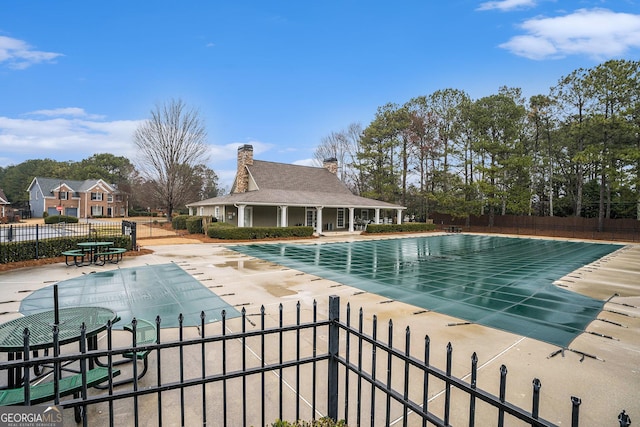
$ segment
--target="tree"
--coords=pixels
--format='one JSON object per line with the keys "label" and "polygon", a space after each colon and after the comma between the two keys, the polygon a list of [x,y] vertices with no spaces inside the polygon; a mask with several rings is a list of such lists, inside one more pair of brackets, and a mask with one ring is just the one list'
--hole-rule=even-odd
{"label": "tree", "polygon": [[171,218],[172,210],[190,201],[188,188],[192,187],[193,170],[196,166],[206,162],[208,149],[206,142],[206,132],[198,111],[189,108],[180,100],[172,100],[162,105],[156,105],[156,109],[151,111],[151,118],[141,124],[134,133],[134,142],[138,150],[139,169],[148,181],[153,183],[153,189],[157,197],[164,201],[167,211],[167,218]]}
{"label": "tree", "polygon": [[214,171],[203,164],[200,164],[193,168],[193,178],[195,193],[194,197],[191,199],[203,200],[223,195],[224,191],[218,187],[218,176]]}
{"label": "tree", "polygon": [[326,160],[330,158],[335,158],[338,162],[338,170],[337,177],[354,193],[359,195],[362,191],[362,180],[355,165],[357,160],[356,155],[360,150],[360,141],[363,131],[360,123],[352,123],[345,129],[338,132],[332,132],[327,136],[322,138],[321,142],[314,152],[314,158],[318,164],[322,164]]}
{"label": "tree", "polygon": [[[533,95],[529,101],[529,108],[528,117],[532,130],[532,142],[529,152],[533,161],[531,181],[531,203],[535,196],[542,202],[545,199],[544,194],[548,200],[548,216],[554,216],[554,170],[555,160],[558,156],[552,136],[554,128],[553,115],[553,101],[551,97],[543,95]],[[545,211],[542,205],[540,206],[537,214],[544,215]],[[541,189],[539,194],[535,195],[535,189]]]}
{"label": "tree", "polygon": [[358,166],[363,176],[367,177],[368,181],[366,189],[362,195],[368,197],[394,203],[400,198],[398,193],[402,193],[406,185],[405,171],[398,168],[397,161],[405,164],[406,146],[403,136],[403,130],[407,129],[409,122],[406,108],[401,108],[394,104],[386,104],[384,107],[379,107],[375,118],[364,131],[361,141],[361,151],[357,154]]}
{"label": "tree", "polygon": [[638,62],[621,60],[610,60],[591,69],[585,80],[588,84],[595,101],[591,113],[594,120],[597,135],[595,139],[598,143],[599,149],[600,166],[599,170],[600,176],[598,227],[598,231],[604,231],[604,218],[610,218],[612,190],[617,189],[620,179],[619,171],[629,166],[624,161],[620,161],[629,147],[635,142],[630,132],[630,124],[628,120],[628,112],[631,106],[638,96]]}
{"label": "tree", "polygon": [[74,169],[74,179],[84,180],[87,179],[102,179],[111,184],[116,184],[119,186],[128,182],[135,168],[128,158],[122,156],[118,156],[108,153],[102,153],[100,154],[95,154],[88,158],[81,161]]}
{"label": "tree", "polygon": [[518,89],[501,88],[500,93],[479,99],[472,105],[471,118],[477,138],[475,150],[479,152],[479,162],[475,168],[483,175],[479,186],[485,198],[489,213],[489,225],[493,226],[494,216],[497,208],[501,206],[503,215],[508,211],[517,214],[527,213],[529,205],[528,172],[529,158],[524,153],[522,141],[522,125],[525,114],[525,109],[521,102]]}

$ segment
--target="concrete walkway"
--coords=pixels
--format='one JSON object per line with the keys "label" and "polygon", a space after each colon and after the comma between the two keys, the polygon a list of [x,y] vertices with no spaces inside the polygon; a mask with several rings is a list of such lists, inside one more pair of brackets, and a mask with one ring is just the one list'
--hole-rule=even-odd
{"label": "concrete walkway", "polygon": [[[338,295],[341,299],[341,318],[345,318],[347,302],[355,314],[361,307],[365,315],[365,330],[371,330],[371,318],[376,314],[378,321],[378,338],[386,342],[387,323],[393,319],[395,344],[403,347],[405,327],[409,327],[416,342],[412,347],[416,357],[422,359],[424,335],[429,335],[431,342],[431,365],[445,369],[445,348],[450,341],[454,349],[453,375],[469,381],[471,355],[476,352],[479,359],[478,387],[498,395],[499,369],[503,363],[508,369],[507,401],[528,410],[531,406],[531,384],[534,377],[543,382],[540,416],[559,425],[570,425],[571,396],[579,396],[582,400],[580,419],[582,426],[617,425],[617,416],[624,408],[634,422],[640,418],[640,245],[629,245],[558,280],[557,285],[608,302],[597,320],[563,352],[549,344],[494,329],[472,324],[457,325],[462,320],[431,312],[427,312],[409,304],[396,302],[330,281],[236,253],[219,244],[198,244],[192,243],[163,245],[161,240],[140,240],[139,245],[154,250],[153,254],[126,258],[119,265],[68,267],[63,263],[0,273],[0,323],[18,316],[19,301],[32,291],[79,275],[119,268],[175,262],[232,305],[244,309],[251,320],[264,308],[271,326],[277,325],[278,307],[282,304],[287,322],[295,322],[295,308],[298,303],[307,318],[316,300],[319,317],[326,318],[329,295]],[[380,237],[338,233],[311,240],[302,240],[300,244],[318,244],[334,241],[366,240]],[[120,406],[117,425],[131,425],[131,407]],[[104,416],[90,411],[90,425],[103,425]],[[240,319],[227,322],[228,333],[241,331]],[[178,411],[179,401],[169,399],[164,403]],[[156,407],[153,399],[145,408],[152,414]],[[141,425],[155,425],[150,415]],[[434,393],[434,409],[442,397]],[[155,381],[151,372],[142,381]],[[175,331],[163,330],[169,340]],[[163,367],[171,365],[163,355]],[[197,336],[196,327],[188,335]],[[187,367],[197,372],[200,366]]]}

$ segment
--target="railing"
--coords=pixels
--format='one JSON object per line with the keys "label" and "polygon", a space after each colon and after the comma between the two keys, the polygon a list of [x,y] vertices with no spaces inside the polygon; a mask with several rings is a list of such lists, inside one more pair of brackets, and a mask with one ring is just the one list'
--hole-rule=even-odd
{"label": "railing", "polygon": [[18,224],[0,225],[0,264],[11,258],[7,256],[9,246],[16,243],[27,244],[29,249],[24,249],[28,254],[22,254],[33,260],[47,256],[44,247],[49,239],[69,239],[102,240],[126,235],[131,237],[132,249],[136,249],[136,222],[122,220],[122,222],[104,222],[100,221],[87,223],[83,222],[73,223],[35,224]]}
{"label": "railing", "polygon": [[[502,366],[496,376],[498,380],[497,395],[479,388],[477,383],[478,359],[473,353],[468,381],[452,375],[453,347],[449,344],[446,351],[446,368],[440,369],[430,365],[430,339],[426,336],[420,359],[412,355],[410,330],[405,329],[403,350],[393,347],[393,322],[388,323],[387,342],[379,341],[377,319],[373,317],[370,335],[364,332],[364,314],[359,310],[356,327],[352,326],[350,305],[346,306],[346,322],[340,321],[339,297],[331,296],[329,303],[327,320],[318,320],[317,305],[314,301],[311,321],[301,322],[302,312],[298,303],[295,313],[285,313],[281,303],[277,316],[261,308],[256,325],[243,308],[241,318],[207,323],[203,312],[197,336],[182,326],[182,315],[178,330],[160,330],[161,319],[157,318],[157,344],[136,346],[134,331],[131,345],[117,348],[114,344],[118,334],[109,324],[106,334],[106,349],[88,351],[83,343],[78,352],[62,355],[57,347],[53,355],[0,362],[0,372],[26,368],[25,382],[31,380],[28,369],[51,364],[55,373],[62,364],[79,363],[81,373],[98,357],[110,367],[122,355],[133,350],[151,350],[151,364],[156,366],[141,381],[136,380],[139,367],[133,363],[120,375],[128,375],[134,380],[130,386],[113,387],[112,380],[105,384],[106,391],[83,389],[78,397],[64,400],[54,397],[54,403],[67,410],[81,410],[83,425],[244,425],[269,425],[277,420],[315,420],[325,416],[356,426],[403,425],[441,426],[510,425],[553,426],[551,422],[541,418],[541,382],[535,378],[532,383],[530,411],[510,403],[506,392],[507,368]],[[567,396],[566,414],[553,414],[557,419],[568,420],[564,425],[579,426],[580,398]],[[618,419],[620,426],[628,426],[631,420],[623,410]],[[238,320],[240,331],[231,333],[230,320]],[[30,355],[28,333],[25,333],[24,355]],[[165,334],[174,338],[165,342]],[[284,325],[285,316],[292,321]],[[278,324],[267,328],[267,322]],[[603,419],[603,425],[613,424]]]}

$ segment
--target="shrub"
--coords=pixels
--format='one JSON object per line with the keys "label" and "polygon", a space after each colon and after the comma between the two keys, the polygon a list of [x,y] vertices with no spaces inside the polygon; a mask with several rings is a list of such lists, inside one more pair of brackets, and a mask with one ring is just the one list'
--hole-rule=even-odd
{"label": "shrub", "polygon": [[189,216],[186,220],[186,227],[187,231],[191,234],[204,234],[203,223],[204,219],[209,219],[208,217],[198,216]]}
{"label": "shrub", "polygon": [[207,230],[207,235],[212,238],[228,240],[247,240],[273,238],[304,237],[308,237],[312,236],[314,231],[312,227],[303,227],[299,226],[291,227],[237,227],[224,223],[217,222],[210,225]]}
{"label": "shrub", "polygon": [[177,215],[172,218],[172,228],[176,230],[186,230],[187,228],[186,222],[189,217],[189,215]]}
{"label": "shrub", "polygon": [[[0,245],[0,263],[4,263],[24,261],[39,258],[52,258],[61,256],[61,252],[73,249],[77,249],[77,243],[87,241],[87,237],[65,237],[63,238],[42,239],[37,242],[33,240],[28,241],[12,242]],[[132,243],[129,236],[113,236],[104,240],[115,242],[113,247],[119,247],[132,250]]]}
{"label": "shrub", "polygon": [[47,218],[49,216],[48,212],[43,212],[43,218]]}
{"label": "shrub", "polygon": [[436,225],[424,223],[410,222],[411,223],[395,224],[369,224],[367,227],[366,232],[370,234],[386,233],[399,232],[419,232],[432,231],[436,229]]}
{"label": "shrub", "polygon": [[76,217],[61,215],[50,215],[52,216],[47,216],[44,220],[45,224],[66,223],[78,223],[78,218]]}

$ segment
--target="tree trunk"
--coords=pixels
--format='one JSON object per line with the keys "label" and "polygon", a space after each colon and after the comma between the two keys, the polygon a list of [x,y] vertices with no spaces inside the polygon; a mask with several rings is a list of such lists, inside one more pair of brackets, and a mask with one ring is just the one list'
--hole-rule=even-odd
{"label": "tree trunk", "polygon": [[597,225],[598,232],[604,232],[604,217],[605,211],[604,207],[605,189],[606,180],[605,175],[605,169],[606,168],[602,167],[600,184],[599,199],[598,227]]}

